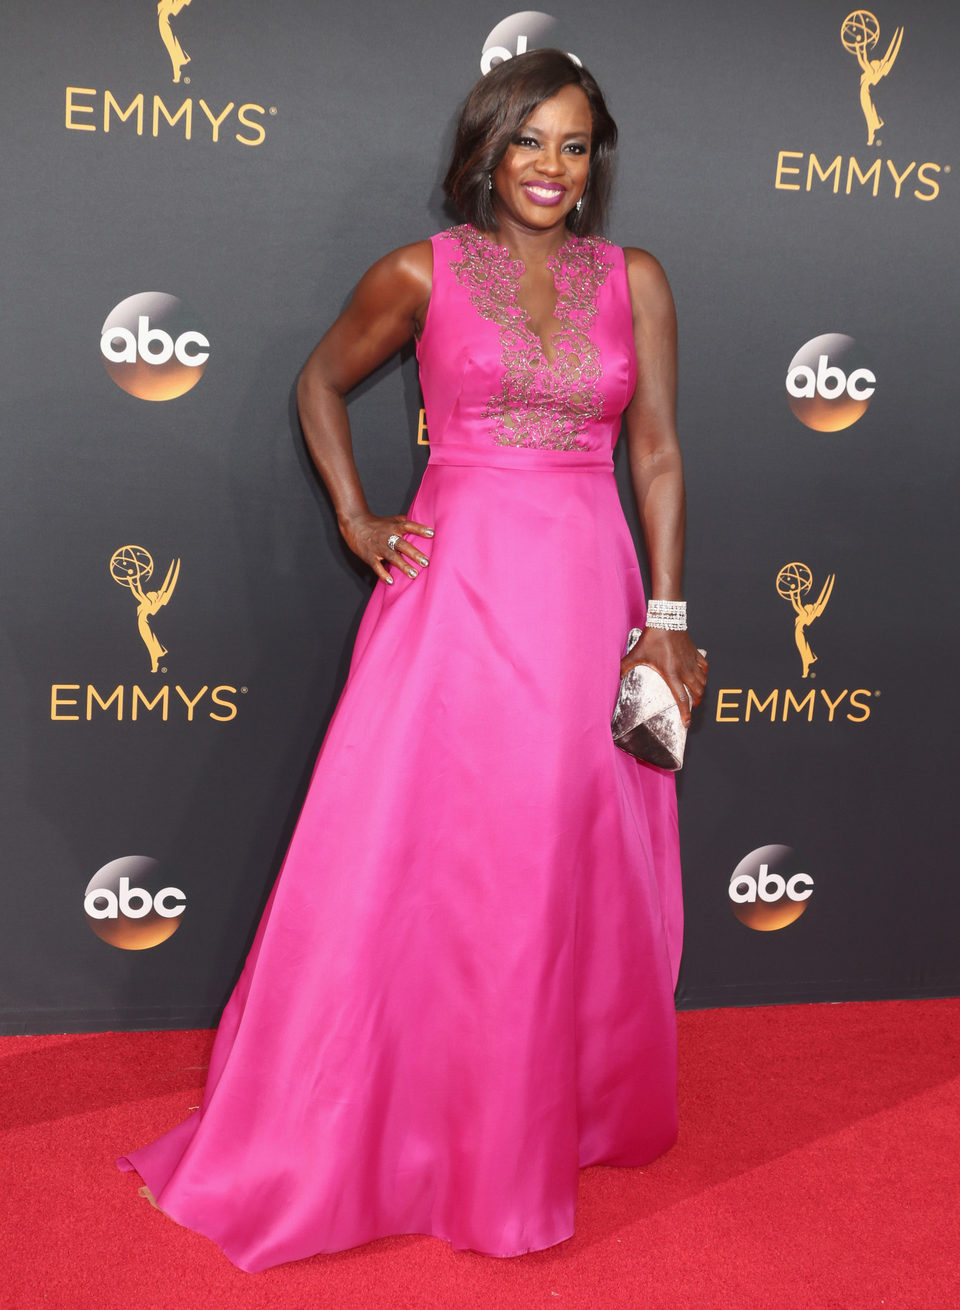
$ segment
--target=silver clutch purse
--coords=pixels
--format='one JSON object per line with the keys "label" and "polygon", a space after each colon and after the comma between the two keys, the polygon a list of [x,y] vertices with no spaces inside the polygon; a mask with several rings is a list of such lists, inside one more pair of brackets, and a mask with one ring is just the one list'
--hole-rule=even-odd
{"label": "silver clutch purse", "polygon": [[[663,676],[652,665],[638,665],[628,671],[622,679],[611,725],[615,745],[642,761],[667,770],[679,770],[683,763],[686,732],[676,700]],[[628,654],[640,637],[642,630],[634,627],[629,633],[627,647]]]}

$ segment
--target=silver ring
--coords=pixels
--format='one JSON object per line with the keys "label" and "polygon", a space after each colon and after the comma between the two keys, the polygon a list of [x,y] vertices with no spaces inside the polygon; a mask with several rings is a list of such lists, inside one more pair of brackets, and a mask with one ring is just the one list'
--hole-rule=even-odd
{"label": "silver ring", "polygon": [[397,544],[401,538],[401,534],[397,533],[392,533],[387,539],[387,546],[392,551],[396,550]]}

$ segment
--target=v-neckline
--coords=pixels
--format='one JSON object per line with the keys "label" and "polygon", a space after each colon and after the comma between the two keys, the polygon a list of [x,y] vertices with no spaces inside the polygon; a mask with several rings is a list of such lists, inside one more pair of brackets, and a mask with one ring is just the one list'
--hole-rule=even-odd
{"label": "v-neckline", "polygon": [[[525,261],[519,257],[514,257],[506,246],[489,239],[481,232],[481,239],[495,252],[499,252],[514,277],[514,289],[513,303],[516,310],[516,323],[524,335],[537,345],[548,368],[553,368],[561,352],[553,344],[564,330],[564,320],[559,312],[566,295],[557,282],[557,273],[563,262],[562,253],[577,242],[575,235],[571,234],[547,257],[546,266],[553,280],[556,297],[550,321],[555,322],[558,326],[545,340],[532,326],[529,313],[521,303],[519,298],[520,280],[527,270]],[[549,353],[548,346],[553,349],[553,355]]]}
{"label": "v-neckline", "polygon": [[[547,259],[558,291],[553,320],[560,325],[546,344],[558,343],[557,352],[551,359],[540,336],[534,332],[517,296],[519,280],[525,270],[523,259],[514,259],[510,251],[469,223],[445,232],[456,244],[458,253],[450,252],[447,265],[476,313],[499,329],[499,363],[503,370],[482,416],[493,421],[492,438],[497,445],[562,450],[587,450],[586,425],[603,418],[605,402],[601,384],[603,366],[599,346],[591,339],[591,327],[599,311],[599,292],[614,264],[599,239],[572,234]],[[493,344],[485,339],[477,364],[485,376],[494,360],[487,352]]]}

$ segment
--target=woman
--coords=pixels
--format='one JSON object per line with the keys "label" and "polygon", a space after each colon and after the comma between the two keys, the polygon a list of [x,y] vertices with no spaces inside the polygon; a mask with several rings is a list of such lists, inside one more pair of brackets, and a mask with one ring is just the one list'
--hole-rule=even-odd
{"label": "woman", "polygon": [[[465,102],[446,187],[470,223],[393,253],[372,267],[305,367],[299,388],[303,428],[348,544],[378,577],[292,844],[219,1029],[200,1112],[129,1158],[170,1216],[212,1237],[248,1271],[398,1232],[434,1233],[460,1248],[504,1256],[543,1248],[571,1236],[580,1164],[644,1164],[670,1146],[676,1133],[674,987],[681,943],[674,779],[615,750],[609,724],[621,667],[650,661],[666,675],[685,717],[703,694],[705,666],[684,630],[649,627],[620,667],[627,630],[645,619],[640,573],[613,479],[611,453],[623,413],[659,612],[669,615],[680,599],[684,488],[674,426],[675,326],[670,290],[654,259],[592,237],[606,201],[616,130],[593,78],[558,51],[537,51],[497,67]],[[378,517],[367,507],[351,453],[344,394],[411,337],[416,337],[431,443],[429,465],[408,516]]]}

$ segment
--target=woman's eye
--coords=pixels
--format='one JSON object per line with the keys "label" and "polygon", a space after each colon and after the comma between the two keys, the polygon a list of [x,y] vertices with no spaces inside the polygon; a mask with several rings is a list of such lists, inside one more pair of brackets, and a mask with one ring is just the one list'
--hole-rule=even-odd
{"label": "woman's eye", "polygon": [[568,151],[577,155],[582,155],[587,153],[587,147],[580,143],[570,143],[567,147]]}
{"label": "woman's eye", "polygon": [[527,146],[535,148],[539,148],[539,143],[535,138],[528,136],[519,136],[514,139],[514,144],[522,146]]}

